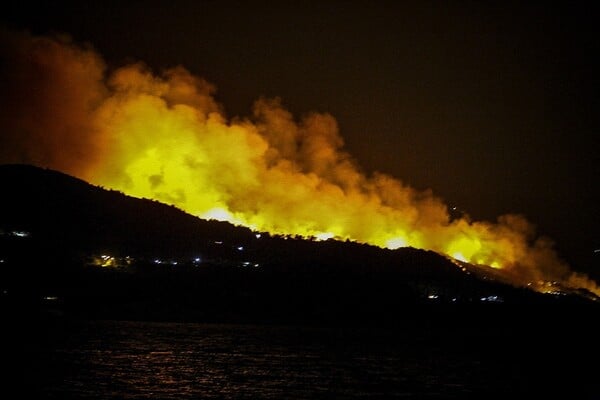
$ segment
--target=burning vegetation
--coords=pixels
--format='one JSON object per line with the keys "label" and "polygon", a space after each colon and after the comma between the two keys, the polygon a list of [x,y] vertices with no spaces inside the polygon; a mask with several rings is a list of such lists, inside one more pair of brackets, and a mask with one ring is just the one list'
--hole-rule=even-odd
{"label": "burning vegetation", "polygon": [[3,81],[9,83],[2,96],[0,161],[6,163],[27,163],[60,170],[93,183],[139,197],[153,199],[175,206],[202,218],[224,220],[264,232],[324,239],[333,238],[371,244],[386,248],[412,247],[432,250],[464,262],[486,265],[499,270],[514,284],[546,291],[545,282],[559,282],[563,287],[584,288],[600,295],[599,287],[584,275],[572,271],[556,254],[549,239],[537,236],[531,224],[520,215],[502,215],[495,222],[473,221],[466,215],[451,219],[448,206],[430,191],[417,191],[398,179],[382,173],[365,174],[345,149],[335,118],[328,114],[312,113],[298,119],[285,109],[279,99],[258,99],[249,118],[227,118],[222,106],[214,99],[215,87],[179,66],[156,74],[141,63],[110,69],[93,49],[76,45],[67,38],[53,38],[3,32],[0,36]]}

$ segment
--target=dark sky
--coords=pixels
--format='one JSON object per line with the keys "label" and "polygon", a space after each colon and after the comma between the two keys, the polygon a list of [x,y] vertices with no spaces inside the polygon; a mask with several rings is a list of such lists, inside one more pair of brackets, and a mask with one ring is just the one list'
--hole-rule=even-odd
{"label": "dark sky", "polygon": [[180,64],[218,86],[218,98],[229,116],[249,115],[252,102],[260,96],[280,96],[287,107],[297,116],[312,110],[332,113],[337,118],[346,147],[366,172],[385,171],[419,189],[430,188],[439,196],[478,219],[494,220],[500,214],[511,212],[522,213],[538,226],[538,231],[555,238],[559,252],[576,267],[600,277],[600,266],[593,251],[600,247],[600,191],[598,187],[600,159],[595,137],[600,127],[598,95],[598,14],[584,5],[568,3],[542,7],[505,2],[483,6],[475,2],[406,3],[373,1],[289,2],[166,1],[162,2],[41,2],[19,1],[3,10],[2,22],[10,27],[40,33],[67,32],[78,42],[90,42],[113,66],[140,59],[156,70]]}

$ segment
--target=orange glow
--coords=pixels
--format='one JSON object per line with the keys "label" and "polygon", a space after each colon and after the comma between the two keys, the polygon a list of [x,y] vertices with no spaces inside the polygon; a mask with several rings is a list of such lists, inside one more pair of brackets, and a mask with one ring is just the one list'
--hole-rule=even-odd
{"label": "orange glow", "polygon": [[[573,273],[556,254],[548,240],[536,238],[531,224],[518,215],[502,215],[497,222],[471,221],[468,216],[452,221],[445,203],[429,191],[415,190],[400,180],[381,173],[366,175],[343,148],[344,142],[334,118],[330,114],[313,113],[297,120],[277,99],[258,99],[250,117],[228,119],[214,98],[215,87],[180,67],[156,75],[140,64],[128,65],[106,74],[101,56],[56,39],[18,36],[14,41],[10,60],[15,60],[15,86],[32,97],[43,91],[45,98],[36,100],[32,105],[16,103],[13,119],[2,121],[4,132],[21,132],[16,125],[24,121],[23,129],[32,131],[31,140],[11,138],[11,153],[2,154],[2,162],[26,162],[61,170],[96,184],[142,198],[149,198],[174,205],[198,217],[222,220],[275,234],[298,235],[320,239],[347,239],[393,249],[409,246],[432,250],[465,262],[488,265],[506,271],[517,286],[539,281],[557,281],[566,286],[584,287],[600,295],[597,285],[582,275]],[[29,88],[28,72],[37,74],[38,87],[34,90]],[[44,138],[45,131],[67,138],[67,148],[56,138]],[[40,118],[31,126],[30,115],[48,115],[53,118]],[[56,75],[70,78],[69,85],[55,79]],[[71,108],[52,113],[58,103]]]}

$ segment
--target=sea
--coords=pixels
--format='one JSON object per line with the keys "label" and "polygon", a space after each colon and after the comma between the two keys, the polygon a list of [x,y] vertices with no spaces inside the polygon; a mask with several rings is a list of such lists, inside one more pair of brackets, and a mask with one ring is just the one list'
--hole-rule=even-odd
{"label": "sea", "polygon": [[[597,369],[597,332],[585,332],[560,325],[560,321],[538,319],[524,327],[522,318],[510,325],[505,317],[497,323],[457,322],[445,319],[443,324],[414,319],[390,327],[365,324],[337,326],[317,325],[233,324],[64,319],[44,320],[34,336],[38,342],[16,349],[23,360],[21,371],[28,378],[21,391],[22,396],[4,398],[31,398],[25,393],[34,393],[33,398],[48,399],[411,399],[507,398],[511,396],[600,399],[600,376]],[[586,330],[596,324],[583,324]]]}

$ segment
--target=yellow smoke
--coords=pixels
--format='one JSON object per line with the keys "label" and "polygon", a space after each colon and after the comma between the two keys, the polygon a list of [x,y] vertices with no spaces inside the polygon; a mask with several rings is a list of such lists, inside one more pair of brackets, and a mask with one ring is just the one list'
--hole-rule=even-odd
{"label": "yellow smoke", "polygon": [[154,199],[174,205],[194,215],[231,221],[257,230],[325,239],[332,237],[357,241],[390,248],[409,246],[433,250],[463,261],[500,268],[518,285],[532,284],[543,291],[544,282],[559,281],[565,286],[586,288],[600,295],[600,289],[585,276],[573,273],[558,257],[547,239],[537,237],[530,223],[518,215],[503,215],[494,223],[470,220],[467,216],[452,220],[443,201],[428,191],[417,191],[396,178],[380,173],[366,176],[346,151],[335,120],[330,114],[316,113],[297,119],[283,107],[279,99],[258,99],[249,118],[228,119],[214,97],[215,87],[178,66],[156,75],[142,64],[129,65],[107,72],[102,58],[91,49],[76,46],[68,38],[50,38],[2,32],[3,74],[10,83],[2,104],[2,148],[0,161],[29,163],[61,170],[99,185],[119,190],[134,196]]}

